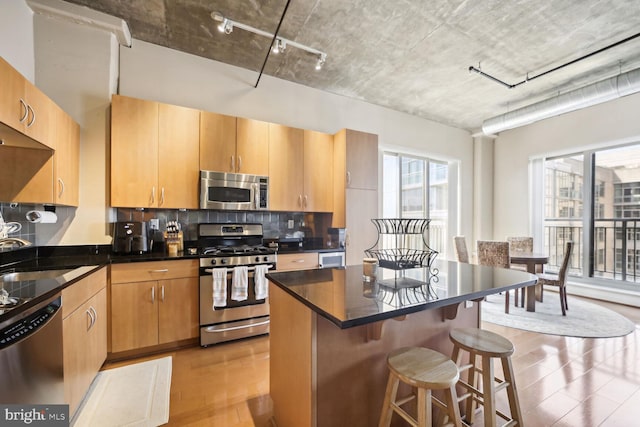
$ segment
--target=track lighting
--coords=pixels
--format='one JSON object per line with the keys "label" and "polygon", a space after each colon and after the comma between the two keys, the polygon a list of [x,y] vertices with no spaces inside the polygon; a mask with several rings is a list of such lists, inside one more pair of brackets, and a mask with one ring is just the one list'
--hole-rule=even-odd
{"label": "track lighting", "polygon": [[281,53],[279,52],[284,52],[286,48],[286,42],[285,42],[281,39],[278,38],[274,43],[272,50],[273,53],[276,54]]}
{"label": "track lighting", "polygon": [[233,30],[233,25],[228,19],[224,18],[221,24],[218,25],[218,29],[220,32],[224,32],[226,34],[230,34]]}
{"label": "track lighting", "polygon": [[326,60],[326,54],[322,53],[324,54],[320,54],[316,64],[315,67],[315,68],[317,71],[321,70]]}
{"label": "track lighting", "polygon": [[[282,52],[284,52],[287,46],[292,46],[317,56],[318,58],[315,68],[317,70],[321,70],[327,58],[327,54],[314,48],[277,36],[270,50],[275,54]],[[226,18],[217,12],[212,12],[211,15],[212,19],[220,23],[218,26],[218,30],[226,34],[230,34],[234,28],[239,28],[253,33],[259,35],[273,39],[274,38],[274,34],[264,31],[242,23]]]}

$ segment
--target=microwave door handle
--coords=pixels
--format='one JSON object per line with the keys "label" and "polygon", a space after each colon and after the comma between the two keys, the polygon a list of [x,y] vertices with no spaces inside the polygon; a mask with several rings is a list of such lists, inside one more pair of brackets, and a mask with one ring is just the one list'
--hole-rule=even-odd
{"label": "microwave door handle", "polygon": [[252,185],[253,187],[254,201],[255,207],[256,210],[260,209],[260,191],[259,184],[254,184]]}

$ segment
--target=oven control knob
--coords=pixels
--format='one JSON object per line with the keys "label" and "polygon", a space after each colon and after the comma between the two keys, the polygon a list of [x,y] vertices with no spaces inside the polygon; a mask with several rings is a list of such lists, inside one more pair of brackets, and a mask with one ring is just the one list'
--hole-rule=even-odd
{"label": "oven control knob", "polygon": [[214,259],[212,259],[210,263],[212,264],[210,265],[216,265],[216,260]]}
{"label": "oven control knob", "polygon": [[263,261],[267,262],[268,260],[268,256],[264,256]]}
{"label": "oven control knob", "polygon": [[259,262],[260,261],[260,257],[258,256],[256,257],[255,258],[255,262]]}
{"label": "oven control knob", "polygon": [[223,258],[223,259],[220,260],[221,264],[227,264],[227,260]]}

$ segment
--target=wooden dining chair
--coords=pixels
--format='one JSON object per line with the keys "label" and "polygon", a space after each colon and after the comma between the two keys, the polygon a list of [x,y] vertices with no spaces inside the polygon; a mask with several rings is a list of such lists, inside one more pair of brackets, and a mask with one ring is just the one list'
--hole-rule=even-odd
{"label": "wooden dining chair", "polygon": [[538,274],[538,283],[541,287],[546,286],[555,286],[559,288],[560,301],[561,305],[562,315],[566,317],[566,312],[568,308],[566,290],[566,277],[573,246],[573,242],[567,242],[565,246],[565,252],[562,264],[557,274],[545,274],[547,273]]}
{"label": "wooden dining chair", "polygon": [[466,240],[464,236],[454,236],[454,246],[457,259],[458,262],[468,263],[470,262],[468,250],[467,249]]}
{"label": "wooden dining chair", "polygon": [[[510,268],[509,242],[495,241],[485,241],[477,240],[477,252],[478,264],[482,265],[505,268]],[[509,301],[510,299],[508,290],[505,293],[505,313],[509,313]]]}
{"label": "wooden dining chair", "polygon": [[[509,249],[511,254],[518,253],[533,253],[533,237],[525,236],[508,236],[507,241],[510,245]],[[527,267],[523,265],[511,265],[510,269],[511,268],[518,269],[518,270],[527,271]],[[520,306],[524,306],[525,302],[525,292],[523,289],[521,296]],[[518,306],[518,296],[519,292],[517,289],[515,292],[515,305]],[[538,272],[542,273],[542,269]]]}

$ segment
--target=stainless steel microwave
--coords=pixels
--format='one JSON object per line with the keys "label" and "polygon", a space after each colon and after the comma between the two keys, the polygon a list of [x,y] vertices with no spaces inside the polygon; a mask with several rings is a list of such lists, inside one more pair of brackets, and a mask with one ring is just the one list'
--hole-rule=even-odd
{"label": "stainless steel microwave", "polygon": [[200,171],[200,209],[207,209],[230,210],[267,210],[269,206],[268,189],[268,177],[255,175],[227,173],[210,171]]}

